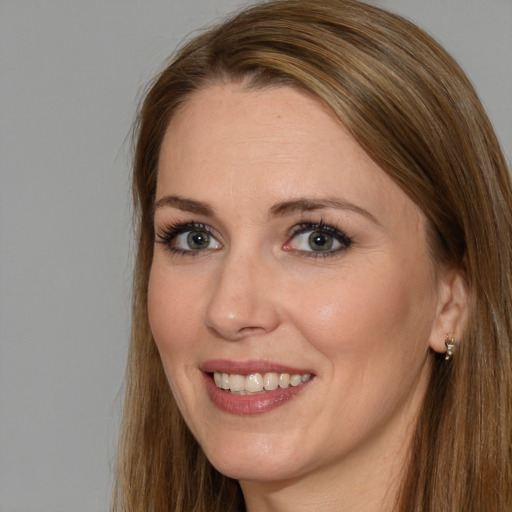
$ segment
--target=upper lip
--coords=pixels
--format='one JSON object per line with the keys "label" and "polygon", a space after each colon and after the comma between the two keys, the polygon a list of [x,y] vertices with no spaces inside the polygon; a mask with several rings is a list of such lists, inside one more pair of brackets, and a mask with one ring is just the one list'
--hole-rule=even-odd
{"label": "upper lip", "polygon": [[314,374],[310,369],[294,367],[265,360],[259,360],[239,361],[224,359],[208,360],[201,366],[201,370],[207,373],[218,372],[245,375],[256,373],[262,374],[271,372],[295,374]]}

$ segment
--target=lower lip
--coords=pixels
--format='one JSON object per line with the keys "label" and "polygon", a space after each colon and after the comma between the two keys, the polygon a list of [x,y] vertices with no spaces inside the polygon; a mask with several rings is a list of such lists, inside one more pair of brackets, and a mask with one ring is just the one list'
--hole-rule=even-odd
{"label": "lower lip", "polygon": [[291,387],[284,389],[278,388],[272,391],[267,391],[260,394],[250,395],[241,395],[233,394],[217,387],[214,382],[211,374],[203,373],[205,380],[207,391],[211,400],[215,406],[224,411],[232,414],[241,415],[255,415],[264,413],[283,405],[303,391],[303,389],[312,381],[307,382],[295,387]]}

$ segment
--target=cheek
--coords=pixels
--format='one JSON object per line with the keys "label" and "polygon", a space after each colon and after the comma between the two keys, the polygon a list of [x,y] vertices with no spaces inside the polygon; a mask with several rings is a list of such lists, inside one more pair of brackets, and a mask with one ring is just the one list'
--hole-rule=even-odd
{"label": "cheek", "polygon": [[[345,355],[352,352],[362,357],[370,357],[377,351],[387,352],[386,359],[390,354],[404,350],[404,343],[408,344],[413,340],[418,340],[418,348],[424,352],[428,344],[427,340],[431,329],[435,312],[435,300],[432,292],[433,286],[431,279],[421,272],[404,273],[402,264],[388,266],[381,265],[377,268],[368,267],[366,272],[351,273],[347,271],[334,278],[324,280],[316,286],[300,287],[290,290],[286,302],[294,305],[293,317],[307,339],[323,352],[333,355]],[[304,289],[313,290],[305,295]]]}
{"label": "cheek", "polygon": [[194,313],[200,306],[195,295],[193,286],[182,286],[179,280],[171,273],[154,264],[151,270],[148,288],[148,313],[151,330],[159,351],[164,362],[180,356],[183,352],[191,349],[193,337],[198,325],[197,317]]}
{"label": "cheek", "polygon": [[191,390],[190,383],[197,351],[197,315],[192,314],[197,303],[197,298],[191,295],[195,287],[185,287],[164,266],[153,265],[148,285],[148,316],[151,329],[172,394],[180,410],[185,418],[193,417],[194,403],[194,394]]}

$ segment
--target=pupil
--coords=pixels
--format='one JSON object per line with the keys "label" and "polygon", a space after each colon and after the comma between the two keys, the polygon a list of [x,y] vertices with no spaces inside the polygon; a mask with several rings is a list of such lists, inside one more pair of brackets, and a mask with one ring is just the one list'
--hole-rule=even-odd
{"label": "pupil", "polygon": [[324,251],[331,249],[333,242],[332,237],[319,232],[315,232],[310,235],[309,240],[310,246],[314,249]]}
{"label": "pupil", "polygon": [[199,249],[208,247],[209,243],[209,235],[204,232],[193,231],[188,234],[187,240],[189,245],[192,249]]}

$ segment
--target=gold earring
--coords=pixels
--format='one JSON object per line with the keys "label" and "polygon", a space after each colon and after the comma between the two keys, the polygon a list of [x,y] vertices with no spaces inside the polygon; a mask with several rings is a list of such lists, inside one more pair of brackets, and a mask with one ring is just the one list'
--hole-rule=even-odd
{"label": "gold earring", "polygon": [[450,360],[455,350],[456,344],[455,338],[449,335],[445,335],[445,343],[447,351],[446,350],[445,356],[445,360]]}

